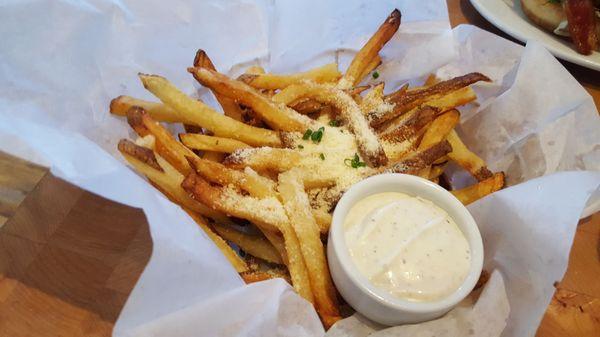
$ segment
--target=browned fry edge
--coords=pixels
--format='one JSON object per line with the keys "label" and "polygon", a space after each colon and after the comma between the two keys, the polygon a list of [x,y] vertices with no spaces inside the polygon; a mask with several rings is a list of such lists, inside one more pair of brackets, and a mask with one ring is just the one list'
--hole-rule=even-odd
{"label": "browned fry edge", "polygon": [[152,150],[138,145],[131,141],[127,139],[121,139],[118,144],[118,150],[123,153],[127,154],[141,161],[155,169],[164,172],[163,168],[159,164],[153,151]]}
{"label": "browned fry edge", "polygon": [[193,65],[194,67],[198,67],[207,68],[212,70],[216,70],[215,66],[214,65],[208,56],[206,52],[202,49],[198,49],[195,55],[194,62],[193,60]]}
{"label": "browned fry edge", "polygon": [[402,122],[399,126],[392,130],[387,131],[381,134],[381,138],[386,140],[400,142],[405,140],[417,134],[418,131],[426,125],[434,120],[437,115],[439,114],[440,110],[436,108],[428,106],[423,106],[417,110],[414,114]]}
{"label": "browned fry edge", "polygon": [[478,181],[482,181],[489,178],[493,176],[493,173],[485,166],[483,166],[474,173],[473,175]]}
{"label": "browned fry edge", "polygon": [[452,151],[452,147],[448,141],[444,140],[424,150],[415,152],[386,169],[384,172],[396,173],[415,174],[417,171],[430,165],[436,160]]}
{"label": "browned fry edge", "polygon": [[140,137],[144,137],[150,133],[147,128],[143,124],[143,115],[147,112],[142,108],[137,106],[133,106],[127,111],[126,115],[128,123],[131,127]]}
{"label": "browned fry edge", "polygon": [[413,108],[424,101],[431,96],[443,94],[459,89],[480,81],[490,82],[491,80],[486,76],[480,73],[474,72],[447,80],[426,88],[412,91],[406,91],[402,92],[398,91],[386,97],[386,100],[395,105],[393,111],[384,115],[370,114],[369,117],[371,125],[377,127],[390,120]]}

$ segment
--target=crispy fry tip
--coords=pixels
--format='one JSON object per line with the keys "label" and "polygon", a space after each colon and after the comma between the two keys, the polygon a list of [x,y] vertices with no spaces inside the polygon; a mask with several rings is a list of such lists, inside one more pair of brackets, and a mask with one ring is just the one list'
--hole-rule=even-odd
{"label": "crispy fry tip", "polygon": [[122,154],[130,156],[138,160],[143,162],[148,165],[157,170],[164,172],[163,168],[159,164],[153,151],[152,150],[138,145],[131,141],[127,139],[121,139],[118,144],[118,149]]}
{"label": "crispy fry tip", "polygon": [[391,24],[395,24],[399,25],[401,21],[401,14],[400,10],[396,8],[390,14],[386,20],[387,23]]}
{"label": "crispy fry tip", "polygon": [[122,99],[123,99],[124,95],[121,95],[117,97],[112,99],[109,105],[109,111],[114,114],[115,112],[116,114],[117,107]]}

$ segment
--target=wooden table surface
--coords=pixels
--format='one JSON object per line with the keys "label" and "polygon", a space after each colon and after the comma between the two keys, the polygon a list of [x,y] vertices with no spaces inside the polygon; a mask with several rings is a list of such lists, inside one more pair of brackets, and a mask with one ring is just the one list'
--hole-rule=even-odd
{"label": "wooden table surface", "polygon": [[[152,245],[146,220],[141,210],[117,204],[82,190],[54,177],[44,169],[0,152],[0,336],[20,337],[53,336],[109,336],[121,309],[150,256]],[[600,213],[581,221],[577,229],[567,273],[562,281],[556,285],[557,290],[538,330],[537,337],[598,336],[600,328]],[[452,25],[470,23],[504,36],[477,14],[468,1],[448,0]],[[565,65],[594,97],[596,105],[600,106],[600,74],[565,62]]]}

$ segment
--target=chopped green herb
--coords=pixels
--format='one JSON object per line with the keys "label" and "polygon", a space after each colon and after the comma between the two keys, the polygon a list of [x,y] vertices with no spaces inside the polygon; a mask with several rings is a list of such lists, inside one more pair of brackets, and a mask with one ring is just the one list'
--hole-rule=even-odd
{"label": "chopped green herb", "polygon": [[346,165],[353,168],[364,167],[366,166],[366,163],[360,161],[360,158],[356,152],[353,158],[346,158],[344,161],[345,165]]}
{"label": "chopped green herb", "polygon": [[379,74],[376,70],[375,72],[373,72],[372,76],[375,80],[376,79],[379,77]]}
{"label": "chopped green herb", "polygon": [[300,144],[301,145],[298,145],[299,150],[300,149],[304,149],[304,146]]}
{"label": "chopped green herb", "polygon": [[329,126],[336,127],[340,125],[340,122],[337,120],[332,120],[329,122]]}
{"label": "chopped green herb", "polygon": [[[312,135],[310,135],[311,140],[316,143],[319,143],[321,140],[323,136],[324,131],[324,127],[320,127],[317,131],[313,132]],[[306,136],[306,133],[305,134]]]}
{"label": "chopped green herb", "polygon": [[320,156],[321,160],[325,160],[325,157],[323,153],[320,153],[319,158]]}
{"label": "chopped green herb", "polygon": [[307,129],[304,134],[302,138],[304,139],[302,140],[308,140],[311,136],[313,133],[313,132],[311,129]]}

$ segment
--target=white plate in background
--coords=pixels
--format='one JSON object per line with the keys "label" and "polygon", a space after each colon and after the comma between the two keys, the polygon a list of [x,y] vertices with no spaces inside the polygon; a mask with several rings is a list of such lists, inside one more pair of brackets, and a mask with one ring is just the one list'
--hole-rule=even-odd
{"label": "white plate in background", "polygon": [[495,26],[506,33],[523,42],[530,40],[536,40],[542,43],[552,54],[561,59],[575,63],[588,68],[600,71],[600,52],[594,52],[590,55],[583,55],[576,52],[571,42],[545,31],[541,28],[531,23],[522,11],[520,0],[470,0],[471,3],[479,13]]}

